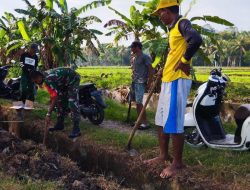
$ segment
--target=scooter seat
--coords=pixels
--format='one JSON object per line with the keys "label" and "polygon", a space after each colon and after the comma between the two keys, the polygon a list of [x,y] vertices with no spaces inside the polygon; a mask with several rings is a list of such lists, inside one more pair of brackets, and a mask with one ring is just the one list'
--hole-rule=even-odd
{"label": "scooter seat", "polygon": [[236,111],[234,115],[235,120],[245,120],[246,118],[250,116],[250,104],[244,104],[240,106]]}
{"label": "scooter seat", "polygon": [[235,133],[235,137],[234,141],[238,143],[242,142],[241,141],[241,135],[242,127],[244,122],[250,115],[250,104],[244,104],[240,106],[236,111],[234,115],[235,121],[237,125],[237,127]]}
{"label": "scooter seat", "polygon": [[79,86],[79,90],[91,88],[92,88],[96,85],[93,83],[84,83],[86,84],[82,84]]}

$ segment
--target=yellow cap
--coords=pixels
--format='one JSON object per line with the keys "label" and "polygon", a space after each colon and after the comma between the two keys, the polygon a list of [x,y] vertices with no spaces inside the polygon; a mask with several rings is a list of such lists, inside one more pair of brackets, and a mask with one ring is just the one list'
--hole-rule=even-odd
{"label": "yellow cap", "polygon": [[156,16],[158,15],[158,11],[163,8],[171,7],[172,6],[178,6],[180,5],[178,0],[160,0],[156,9],[156,10],[151,14]]}

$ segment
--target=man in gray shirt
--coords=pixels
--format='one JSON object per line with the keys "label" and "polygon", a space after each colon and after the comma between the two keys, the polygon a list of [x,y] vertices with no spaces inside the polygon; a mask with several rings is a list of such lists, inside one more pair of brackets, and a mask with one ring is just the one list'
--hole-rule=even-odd
{"label": "man in gray shirt", "polygon": [[[143,107],[143,96],[145,92],[146,89],[149,89],[152,81],[153,75],[153,69],[151,63],[152,62],[150,57],[142,52],[142,44],[138,41],[134,41],[131,45],[130,47],[133,54],[131,59],[132,73],[132,100],[136,102],[136,106],[138,117]],[[144,112],[139,129],[143,130],[149,128],[149,124],[148,124],[146,116],[146,112]]]}

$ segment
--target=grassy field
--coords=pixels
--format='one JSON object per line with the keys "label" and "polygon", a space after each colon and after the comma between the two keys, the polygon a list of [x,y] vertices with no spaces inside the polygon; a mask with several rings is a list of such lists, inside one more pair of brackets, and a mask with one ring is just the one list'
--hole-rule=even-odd
{"label": "grassy field", "polygon": [[110,88],[108,89],[116,88],[123,85],[129,85],[131,82],[131,69],[128,67],[82,67],[77,70],[77,71],[81,76],[81,82],[93,82],[97,84],[97,87],[102,88]]}
{"label": "grassy field", "polygon": [[[232,68],[228,68],[224,67],[222,70],[224,74],[226,74],[230,79],[232,83],[240,83],[245,85],[249,87],[250,85],[250,67]],[[196,75],[198,81],[205,81],[208,79],[209,73],[210,72],[212,68],[210,67],[195,67],[195,71]]]}
{"label": "grassy field", "polygon": [[[98,87],[107,88],[115,88],[122,85],[129,85],[131,81],[131,69],[128,67],[103,67],[99,66],[101,67],[82,67],[77,70],[78,74],[79,72],[81,76],[81,82],[94,82],[96,83]],[[250,85],[250,67],[242,67],[240,68],[222,68],[223,73],[229,76],[232,83],[242,83],[245,85]],[[214,68],[210,67],[195,67],[195,74],[197,78],[198,81],[207,81],[210,71]]]}
{"label": "grassy field", "polygon": [[[77,70],[81,76],[81,83],[90,82],[94,82],[98,88],[103,88],[114,89],[121,86],[128,86],[131,82],[131,69],[128,67],[82,67]],[[225,99],[233,102],[250,103],[250,68],[223,68],[224,73],[230,77],[231,81],[226,89],[227,95]],[[199,81],[207,81],[211,68],[205,67],[195,67],[197,79]],[[39,103],[45,104],[49,101],[48,93],[42,90],[39,90],[36,99]],[[190,97],[194,97],[196,88],[192,89]]]}
{"label": "grassy field", "polygon": [[[98,88],[102,88],[113,89],[122,86],[126,86],[130,85],[131,81],[131,69],[128,67],[83,67],[76,70],[81,74],[81,83],[88,82],[94,82]],[[228,85],[226,90],[227,94],[226,100],[230,100],[236,102],[241,102],[250,103],[250,67],[245,68],[223,68],[223,73],[229,76],[231,81]],[[195,73],[198,81],[202,81],[203,82],[207,81],[210,71],[214,68],[208,67],[195,67]],[[191,97],[195,95],[196,87],[191,92]]]}

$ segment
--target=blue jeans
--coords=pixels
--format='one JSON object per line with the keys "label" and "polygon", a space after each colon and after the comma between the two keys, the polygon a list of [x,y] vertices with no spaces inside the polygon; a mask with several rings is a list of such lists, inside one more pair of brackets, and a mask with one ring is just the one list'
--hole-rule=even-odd
{"label": "blue jeans", "polygon": [[137,83],[133,82],[132,84],[131,95],[132,101],[134,101],[138,104],[142,104],[143,102],[143,98],[145,91],[146,84],[144,83]]}

